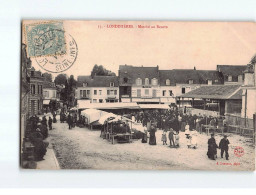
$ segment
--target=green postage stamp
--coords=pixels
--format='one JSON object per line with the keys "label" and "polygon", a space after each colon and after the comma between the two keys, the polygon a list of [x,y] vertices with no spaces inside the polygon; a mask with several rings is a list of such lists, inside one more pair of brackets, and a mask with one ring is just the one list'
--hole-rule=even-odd
{"label": "green postage stamp", "polygon": [[66,53],[65,32],[64,34],[63,22],[59,21],[55,21],[46,23],[29,24],[25,25],[25,39],[27,40],[28,54],[31,57],[37,57],[53,55],[61,55]]}

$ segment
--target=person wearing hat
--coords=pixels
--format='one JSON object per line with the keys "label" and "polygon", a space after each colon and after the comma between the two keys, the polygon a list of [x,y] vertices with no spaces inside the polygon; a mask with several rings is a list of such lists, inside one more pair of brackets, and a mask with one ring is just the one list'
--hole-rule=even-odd
{"label": "person wearing hat", "polygon": [[227,135],[224,135],[224,138],[222,138],[219,144],[219,148],[221,149],[221,158],[223,158],[224,151],[225,153],[226,160],[230,160],[227,158],[229,158],[228,149],[229,149],[228,145],[230,144],[229,140],[227,139]]}
{"label": "person wearing hat", "polygon": [[208,158],[213,159],[211,160],[216,160],[217,155],[217,151],[218,145],[217,147],[216,141],[214,137],[214,134],[211,134],[211,137],[208,141],[208,150],[207,154]]}
{"label": "person wearing hat", "polygon": [[156,145],[156,135],[155,137],[156,128],[154,124],[153,125],[152,123],[151,128],[149,132],[150,136],[149,141],[149,145]]}

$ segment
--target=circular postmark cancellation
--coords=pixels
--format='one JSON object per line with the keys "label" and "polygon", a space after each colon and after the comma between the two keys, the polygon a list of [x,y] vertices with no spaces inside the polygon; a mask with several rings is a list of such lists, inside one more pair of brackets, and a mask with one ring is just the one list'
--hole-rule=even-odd
{"label": "circular postmark cancellation", "polygon": [[234,149],[234,154],[238,157],[240,157],[244,155],[244,149],[242,147],[238,146]]}
{"label": "circular postmark cancellation", "polygon": [[[74,63],[76,60],[78,52],[78,49],[77,44],[73,37],[69,34],[66,34],[65,39],[66,37],[65,44],[65,48],[66,48],[65,52],[58,52],[54,54],[46,56],[39,56],[35,57],[36,62],[38,63],[40,67],[49,72],[54,73],[59,73],[65,71],[71,67]],[[40,37],[40,39],[44,39],[43,44],[44,45],[48,44],[49,43],[45,41],[47,40],[52,40],[52,37],[54,37],[55,31],[57,30],[50,30],[41,35],[43,38]],[[36,50],[34,51],[46,49],[40,45],[40,47],[34,49]],[[58,41],[54,41],[55,47],[58,43]],[[51,37],[51,39],[48,39],[48,37]]]}

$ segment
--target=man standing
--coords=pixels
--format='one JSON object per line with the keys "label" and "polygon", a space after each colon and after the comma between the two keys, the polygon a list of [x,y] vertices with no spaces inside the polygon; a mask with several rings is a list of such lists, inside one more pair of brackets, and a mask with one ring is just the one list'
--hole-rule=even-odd
{"label": "man standing", "polygon": [[175,148],[174,136],[174,132],[172,128],[171,128],[169,133],[169,137],[168,135],[170,142],[170,147],[174,146]]}
{"label": "man standing", "polygon": [[67,122],[69,126],[69,129],[73,128],[72,127],[72,118],[70,114],[69,114],[67,118]]}
{"label": "man standing", "polygon": [[50,116],[48,121],[49,129],[50,130],[52,130],[52,123],[53,121],[51,117]]}
{"label": "man standing", "polygon": [[211,134],[211,137],[208,141],[208,153],[207,151],[208,158],[213,159],[211,160],[215,160],[216,159],[217,151],[218,145],[217,147],[216,141],[214,137],[214,134]]}
{"label": "man standing", "polygon": [[224,151],[225,153],[226,160],[230,160],[227,158],[229,158],[228,149],[229,149],[228,145],[230,144],[229,140],[227,139],[227,135],[224,135],[224,138],[222,138],[219,144],[219,148],[221,149],[221,158],[223,158],[223,155]]}

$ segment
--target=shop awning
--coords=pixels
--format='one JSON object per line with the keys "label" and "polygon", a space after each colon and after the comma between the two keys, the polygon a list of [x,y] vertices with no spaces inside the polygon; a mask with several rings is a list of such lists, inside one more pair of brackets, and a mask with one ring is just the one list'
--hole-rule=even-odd
{"label": "shop awning", "polygon": [[141,109],[170,109],[170,107],[166,104],[141,104],[139,105]]}
{"label": "shop awning", "polygon": [[49,105],[50,101],[51,100],[43,100],[43,105]]}
{"label": "shop awning", "polygon": [[88,103],[88,101],[78,100],[78,109],[138,109],[140,108],[137,103],[130,102],[128,103],[123,102],[107,103]]}

